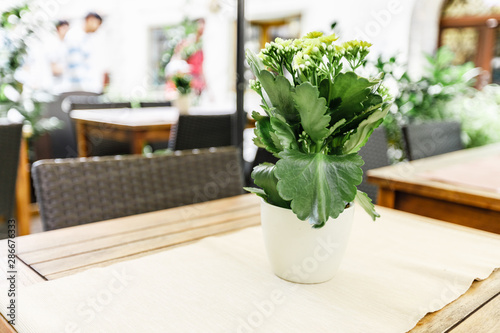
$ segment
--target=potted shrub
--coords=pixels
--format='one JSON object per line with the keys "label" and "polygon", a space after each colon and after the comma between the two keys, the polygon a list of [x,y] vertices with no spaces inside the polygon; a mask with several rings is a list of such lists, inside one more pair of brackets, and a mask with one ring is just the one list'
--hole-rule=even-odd
{"label": "potted shrub", "polygon": [[311,32],[302,38],[294,40],[277,39],[269,44],[257,55],[247,50],[246,58],[256,79],[249,84],[262,98],[263,115],[254,111],[252,115],[256,122],[255,144],[269,151],[279,159],[276,165],[266,163],[255,167],[252,174],[255,184],[261,188],[245,188],[262,197],[262,221],[265,244],[271,264],[276,275],[289,281],[305,283],[318,283],[331,279],[337,270],[346,247],[352,223],[354,200],[374,219],[378,216],[370,199],[355,187],[362,182],[362,159],[357,152],[367,141],[374,129],[380,125],[390,106],[390,98],[379,77],[375,78],[362,77],[356,72],[364,63],[371,44],[361,41],[351,41],[336,45],[337,38],[334,34],[326,36],[319,32]]}
{"label": "potted shrub", "polygon": [[177,73],[171,78],[176,87],[178,94],[178,96],[175,102],[175,106],[179,109],[180,114],[185,114],[187,113],[191,103],[191,95],[190,97],[191,89],[191,83],[192,79],[189,74],[181,73]]}

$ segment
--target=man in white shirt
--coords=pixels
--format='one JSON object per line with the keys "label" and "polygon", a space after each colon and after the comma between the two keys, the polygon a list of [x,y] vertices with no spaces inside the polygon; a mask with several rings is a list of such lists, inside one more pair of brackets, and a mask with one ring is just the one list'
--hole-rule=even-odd
{"label": "man in white shirt", "polygon": [[66,68],[67,51],[65,41],[64,43],[65,37],[69,29],[69,21],[62,20],[57,22],[56,27],[57,36],[54,36],[46,41],[47,50],[49,59],[52,76],[52,93],[58,94],[65,90],[64,87],[65,82],[64,81],[63,75]]}
{"label": "man in white shirt", "polygon": [[102,45],[100,45],[95,35],[102,23],[102,17],[96,13],[91,12],[85,18],[83,29],[79,28],[70,29],[65,38],[67,50],[67,61],[66,70],[64,73],[66,83],[65,86],[68,91],[85,91],[89,92],[102,93],[104,84],[104,77],[105,73],[102,55]]}

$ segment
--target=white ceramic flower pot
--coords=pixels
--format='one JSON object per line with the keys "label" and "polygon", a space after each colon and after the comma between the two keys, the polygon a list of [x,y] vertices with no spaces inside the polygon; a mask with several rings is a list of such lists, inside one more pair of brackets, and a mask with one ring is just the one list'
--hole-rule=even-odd
{"label": "white ceramic flower pot", "polygon": [[178,109],[180,114],[187,114],[190,107],[191,101],[191,95],[189,94],[179,94],[178,98],[174,101],[174,104],[177,109]]}
{"label": "white ceramic flower pot", "polygon": [[308,222],[299,220],[291,210],[271,205],[262,200],[261,207],[261,220],[265,245],[270,263],[274,272],[278,277],[291,282],[311,284],[325,282],[333,278],[339,268],[347,246],[351,230],[354,213],[354,205],[352,204],[336,219],[330,218],[323,227],[318,229],[312,228]]}

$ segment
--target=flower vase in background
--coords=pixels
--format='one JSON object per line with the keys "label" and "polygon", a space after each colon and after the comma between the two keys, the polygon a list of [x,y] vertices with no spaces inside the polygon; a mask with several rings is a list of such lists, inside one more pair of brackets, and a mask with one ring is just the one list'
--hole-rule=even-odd
{"label": "flower vase in background", "polygon": [[174,101],[174,105],[178,108],[180,114],[187,114],[191,103],[191,83],[192,79],[190,75],[182,73],[178,73],[171,78],[176,87],[178,94],[178,98]]}

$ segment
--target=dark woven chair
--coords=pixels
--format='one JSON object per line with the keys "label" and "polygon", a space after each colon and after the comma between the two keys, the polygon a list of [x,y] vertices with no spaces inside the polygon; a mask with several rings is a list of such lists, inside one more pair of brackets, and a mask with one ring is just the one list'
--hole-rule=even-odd
{"label": "dark woven chair", "polygon": [[102,98],[102,96],[69,96],[67,102],[71,110],[76,110],[99,109],[122,108],[130,108],[132,103],[128,102],[110,102]]}
{"label": "dark woven chair", "polygon": [[22,124],[0,122],[0,155],[1,159],[0,166],[0,220],[7,220],[13,218],[14,216],[15,191],[19,158],[20,145],[22,136]]}
{"label": "dark woven chair", "polygon": [[412,160],[438,155],[463,149],[463,145],[461,139],[461,127],[460,123],[451,121],[453,122],[433,122],[418,124],[412,124],[404,127],[403,131],[408,158]]}
{"label": "dark woven chair", "polygon": [[68,98],[71,96],[80,96],[86,98],[97,98],[98,95],[94,93],[84,92],[67,92],[69,93],[64,93],[59,96],[52,102],[46,104],[43,115],[48,118],[51,117],[57,117],[62,123],[62,128],[54,130],[49,133],[50,147],[50,156],[53,158],[60,158],[77,157],[78,155],[77,150],[76,137],[74,125],[69,115],[70,111]]}
{"label": "dark woven chair", "polygon": [[375,204],[377,201],[378,186],[368,183],[366,179],[367,178],[366,174],[368,170],[386,166],[390,164],[387,153],[388,149],[388,144],[384,127],[380,127],[375,129],[365,146],[362,147],[359,152],[365,163],[362,167],[363,173],[363,181],[358,187],[359,190],[367,193]]}
{"label": "dark woven chair", "polygon": [[164,101],[162,102],[140,102],[140,106],[144,108],[149,107],[168,107],[172,106],[172,103],[169,101]]}
{"label": "dark woven chair", "polygon": [[232,196],[242,194],[243,178],[240,165],[238,151],[234,146],[193,151],[176,152],[171,155],[152,155],[148,157],[137,155],[80,159],[44,160],[34,163],[32,172],[39,204],[44,230],[49,230],[148,212]]}
{"label": "dark woven chair", "polygon": [[232,143],[232,128],[233,114],[226,114],[224,115],[180,115],[178,122],[172,129],[169,142],[169,149],[176,150],[181,150],[201,148],[230,146]]}

